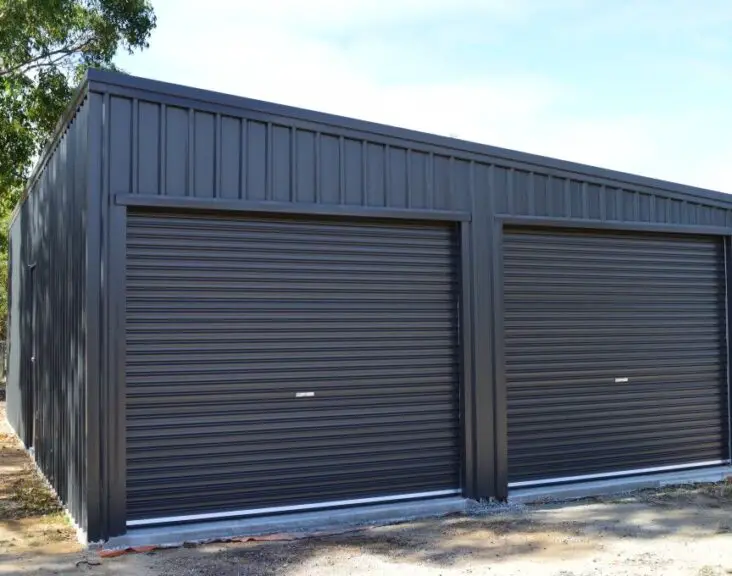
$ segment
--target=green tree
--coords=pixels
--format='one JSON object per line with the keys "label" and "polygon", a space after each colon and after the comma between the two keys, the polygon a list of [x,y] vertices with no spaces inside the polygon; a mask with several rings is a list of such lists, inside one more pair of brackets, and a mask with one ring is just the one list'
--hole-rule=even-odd
{"label": "green tree", "polygon": [[[39,155],[70,99],[74,88],[88,67],[115,69],[113,59],[120,49],[130,53],[147,47],[150,35],[156,24],[153,8],[149,0],[0,0],[0,223],[3,227],[0,249],[0,291],[5,292],[5,274],[7,266],[7,225],[8,217],[21,193],[34,161]],[[6,298],[5,293],[0,300],[0,338],[5,338]]]}

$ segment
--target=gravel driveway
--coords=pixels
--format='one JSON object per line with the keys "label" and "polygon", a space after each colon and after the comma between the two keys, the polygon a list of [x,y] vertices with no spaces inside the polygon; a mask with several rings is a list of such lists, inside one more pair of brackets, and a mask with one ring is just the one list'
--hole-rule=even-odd
{"label": "gravel driveway", "polygon": [[[479,510],[469,516],[455,516],[366,529],[345,534],[278,542],[221,543],[102,558],[95,552],[81,552],[66,521],[34,490],[32,500],[27,497],[28,490],[10,489],[14,486],[28,486],[29,466],[20,460],[27,458],[7,431],[0,436],[3,460],[0,464],[0,574],[82,574],[131,576],[164,575],[177,576],[190,575],[231,576],[258,575],[295,576],[315,575],[334,576],[356,575],[387,576],[519,575],[533,576],[648,575],[732,576],[732,484],[705,485],[641,492],[621,498],[586,500],[582,502],[525,507],[498,507]],[[4,475],[10,488],[2,489]]]}
{"label": "gravel driveway", "polygon": [[0,573],[20,574],[181,575],[267,575],[290,576],[321,575],[329,576],[358,575],[414,576],[493,575],[564,576],[606,575],[666,575],[719,576],[732,574],[732,488],[728,485],[708,485],[638,493],[619,500],[602,500],[485,512],[471,516],[457,516],[368,529],[358,532],[292,541],[214,544],[101,559],[94,554],[43,555],[43,549],[0,562]]}

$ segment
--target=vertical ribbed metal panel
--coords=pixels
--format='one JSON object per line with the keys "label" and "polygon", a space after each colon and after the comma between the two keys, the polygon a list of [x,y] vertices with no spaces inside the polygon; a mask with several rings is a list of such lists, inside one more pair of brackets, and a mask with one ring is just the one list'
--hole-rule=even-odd
{"label": "vertical ribbed metal panel", "polygon": [[400,145],[390,144],[370,133],[355,133],[339,127],[309,123],[310,129],[283,116],[248,118],[249,111],[241,109],[241,115],[217,114],[201,110],[114,96],[110,100],[115,136],[110,143],[115,166],[128,177],[116,181],[115,192],[145,195],[178,196],[213,199],[290,202],[294,204],[309,204],[396,208],[414,208],[422,210],[466,210],[470,203],[470,192],[467,184],[470,168],[469,158],[453,157],[451,149],[439,154],[429,153],[423,143],[402,139]]}
{"label": "vertical ribbed metal panel", "polygon": [[453,227],[439,225],[233,217],[153,213],[129,213],[127,243],[127,507],[129,520],[445,490],[459,488],[459,472],[457,247]]}
{"label": "vertical ribbed metal panel", "polygon": [[532,170],[500,166],[495,166],[496,185],[494,189],[497,214],[525,217],[620,223],[711,226],[725,227],[729,211],[726,207],[706,205],[699,201],[684,201],[661,189],[642,189],[629,183],[623,184],[615,180],[607,181],[583,175],[579,173],[550,170],[546,167],[534,166]]}
{"label": "vertical ribbed metal panel", "polygon": [[[86,312],[84,308],[86,269],[86,163],[88,106],[84,100],[53,143],[12,224],[10,348],[11,359],[8,375],[8,387],[11,422],[26,444],[33,445],[36,462],[78,525],[87,529],[86,484],[86,375],[84,370],[86,353]],[[31,265],[35,269],[31,281]]]}
{"label": "vertical ribbed metal panel", "polygon": [[507,229],[504,238],[505,349],[508,401],[509,481],[518,482],[723,460],[729,458],[725,337],[725,277],[722,242],[712,237],[684,237],[556,231],[536,229]]}

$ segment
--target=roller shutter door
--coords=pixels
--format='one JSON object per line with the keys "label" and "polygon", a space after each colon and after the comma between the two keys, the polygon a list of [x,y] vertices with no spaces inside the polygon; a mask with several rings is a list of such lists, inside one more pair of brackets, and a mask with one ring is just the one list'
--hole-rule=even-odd
{"label": "roller shutter door", "polygon": [[509,483],[518,486],[545,480],[554,480],[676,466],[716,463],[729,459],[725,339],[725,313],[723,244],[715,238],[555,231],[532,229],[507,229],[504,238],[505,341],[508,417]]}
{"label": "roller shutter door", "polygon": [[456,242],[451,226],[386,222],[310,221],[280,218],[138,213],[128,215],[126,332],[127,496],[128,524],[145,524],[135,520],[263,511],[328,503],[455,493],[459,486],[459,456],[456,267]]}

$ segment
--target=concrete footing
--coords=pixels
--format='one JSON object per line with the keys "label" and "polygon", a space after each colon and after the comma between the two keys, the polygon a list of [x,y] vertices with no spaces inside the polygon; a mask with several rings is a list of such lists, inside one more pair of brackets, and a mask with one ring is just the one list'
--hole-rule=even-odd
{"label": "concrete footing", "polygon": [[445,498],[337,509],[252,518],[173,525],[132,529],[125,535],[114,537],[104,544],[104,548],[109,549],[154,545],[159,546],[174,546],[189,542],[204,542],[213,540],[279,533],[307,533],[336,531],[354,529],[364,525],[385,524],[456,513],[463,513],[467,510],[468,500],[458,497]]}
{"label": "concrete footing", "polygon": [[[434,499],[268,516],[131,529],[127,534],[112,538],[102,546],[109,549],[143,546],[172,546],[233,538],[280,533],[308,534],[356,529],[366,525],[381,525],[468,511],[470,501],[460,497]],[[612,495],[643,489],[696,483],[717,482],[732,478],[732,465],[719,467],[598,480],[559,485],[551,485],[510,490],[508,503],[519,504],[574,500],[594,496]]]}
{"label": "concrete footing", "polygon": [[624,493],[642,489],[657,488],[674,485],[714,482],[719,482],[732,477],[732,466],[720,466],[716,467],[688,470],[606,479],[555,485],[548,485],[509,490],[509,503],[522,504],[579,499],[594,496],[601,496]]}

